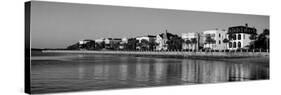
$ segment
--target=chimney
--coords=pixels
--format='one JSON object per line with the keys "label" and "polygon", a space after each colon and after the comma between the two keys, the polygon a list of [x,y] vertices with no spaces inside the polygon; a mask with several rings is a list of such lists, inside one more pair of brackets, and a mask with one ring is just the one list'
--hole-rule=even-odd
{"label": "chimney", "polygon": [[248,23],[246,23],[245,26],[248,27]]}

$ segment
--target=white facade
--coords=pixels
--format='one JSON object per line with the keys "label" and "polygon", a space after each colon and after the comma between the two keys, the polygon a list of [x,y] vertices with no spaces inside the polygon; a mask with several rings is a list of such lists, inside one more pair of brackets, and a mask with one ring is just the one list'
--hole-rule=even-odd
{"label": "white facade", "polygon": [[104,40],[105,44],[110,44],[110,42],[112,39],[107,38]]}
{"label": "white facade", "polygon": [[95,43],[100,43],[104,41],[104,39],[97,39],[96,38]]}
{"label": "white facade", "polygon": [[145,36],[141,36],[143,37],[136,37],[136,41],[137,39],[140,44],[141,42],[141,40],[145,40],[149,41],[149,37]]}
{"label": "white facade", "polygon": [[119,49],[124,49],[125,48],[125,44],[129,43],[128,42],[128,38],[122,38],[120,44]]}
{"label": "white facade", "polygon": [[[221,30],[207,30],[209,31],[204,31],[203,34],[203,38],[204,44],[203,48],[207,49],[220,50],[224,50],[228,48],[228,43],[223,43],[223,40],[227,38],[227,34],[226,36],[227,31]],[[206,41],[207,35],[210,35],[213,40],[215,40],[215,43],[209,43]]]}
{"label": "white facade", "polygon": [[229,48],[227,49],[234,50],[241,48],[247,49],[248,47],[246,46],[249,46],[252,41],[250,38],[251,35],[250,34],[242,33],[238,33],[234,34],[235,39],[234,37],[233,39],[229,41]]}
{"label": "white facade", "polygon": [[[190,33],[182,33],[181,37],[184,41],[182,45],[182,49],[190,49],[194,50],[198,47],[195,46],[198,44],[198,33],[192,32]],[[191,41],[192,39],[196,39],[197,41],[197,43],[188,43],[190,44],[185,43],[187,40]]]}
{"label": "white facade", "polygon": [[156,46],[156,50],[167,50],[168,48],[167,44],[166,43],[167,39],[162,38],[160,35],[157,35],[156,38],[156,43],[159,45]]}
{"label": "white facade", "polygon": [[80,45],[88,43],[90,41],[84,40],[83,40],[79,41],[79,43]]}
{"label": "white facade", "polygon": [[122,38],[121,41],[123,43],[128,43],[128,38]]}

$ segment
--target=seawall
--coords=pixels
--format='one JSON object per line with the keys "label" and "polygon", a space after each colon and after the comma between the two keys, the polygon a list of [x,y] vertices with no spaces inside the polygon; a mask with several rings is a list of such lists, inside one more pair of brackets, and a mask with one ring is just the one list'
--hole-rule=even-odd
{"label": "seawall", "polygon": [[115,55],[120,55],[139,56],[144,56],[163,57],[169,57],[188,58],[200,58],[204,59],[209,58],[239,58],[258,57],[262,57],[269,56],[269,52],[201,52],[175,51],[93,51],[81,50],[83,51],[77,50],[44,50],[41,52],[46,53],[68,53],[87,54],[96,54]]}

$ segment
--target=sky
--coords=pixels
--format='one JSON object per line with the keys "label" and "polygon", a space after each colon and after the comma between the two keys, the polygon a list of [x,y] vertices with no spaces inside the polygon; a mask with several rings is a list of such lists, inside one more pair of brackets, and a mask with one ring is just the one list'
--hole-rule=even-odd
{"label": "sky", "polygon": [[149,35],[156,35],[162,33],[164,33],[166,29],[171,33],[179,35],[183,33],[194,32],[202,32],[207,30],[220,29],[228,29],[228,27],[235,26],[244,25],[248,22],[248,26],[256,28],[258,33],[261,33],[265,28],[269,29],[269,16],[259,15],[231,14],[227,13],[201,12],[196,11],[176,10],[159,9],[143,8],[127,7],[113,6],[97,5],[85,4],[63,3],[48,2],[38,1],[32,1],[31,6],[31,48],[65,48],[70,45],[74,44],[80,40],[87,39],[91,39],[93,40],[103,38],[114,38],[133,37]]}

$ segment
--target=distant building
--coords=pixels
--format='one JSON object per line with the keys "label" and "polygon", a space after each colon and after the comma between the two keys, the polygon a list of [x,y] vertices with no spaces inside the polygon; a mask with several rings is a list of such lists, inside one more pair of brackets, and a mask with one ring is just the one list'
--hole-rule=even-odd
{"label": "distant building", "polygon": [[143,40],[149,41],[149,37],[147,36],[138,36],[140,37],[136,37],[136,41],[137,39],[138,43],[141,43],[142,39]]}
{"label": "distant building", "polygon": [[168,50],[168,46],[167,41],[172,39],[172,38],[177,36],[173,34],[167,32],[167,29],[165,33],[158,34],[156,37],[156,44],[157,42],[156,50]]}
{"label": "distant building", "polygon": [[[191,32],[189,33],[182,33],[181,37],[184,41],[182,45],[182,49],[187,50],[185,49],[196,50],[198,49],[199,34],[195,32]],[[196,40],[196,43],[192,43],[192,40]]]}
{"label": "distant building", "polygon": [[[142,49],[140,48],[148,50],[149,49],[150,50],[154,50],[155,48],[154,47],[156,46],[152,45],[152,43],[156,43],[155,40],[156,40],[156,36],[150,35],[146,35],[148,36],[142,36],[136,37],[136,39],[138,43],[136,49]],[[141,42],[144,41],[146,42]]]}
{"label": "distant building", "polygon": [[243,49],[241,48],[245,49],[249,49],[250,43],[254,40],[251,40],[251,36],[253,36],[257,35],[257,31],[256,28],[252,27],[248,27],[248,24],[245,24],[245,26],[239,26],[229,27],[228,31],[227,35],[228,33],[229,43],[229,48],[230,50]]}
{"label": "distant building", "polygon": [[95,42],[96,41],[87,39],[85,40],[81,40],[77,43],[79,43],[79,46],[80,50],[93,50],[95,47]]}
{"label": "distant building", "polygon": [[119,49],[125,49],[126,47],[127,42],[128,44],[128,38],[122,38],[119,46]]}
{"label": "distant building", "polygon": [[105,45],[105,49],[119,49],[120,42],[123,40],[120,38],[105,38],[104,41]]}
{"label": "distant building", "polygon": [[96,43],[100,43],[104,42],[104,39],[102,38],[100,39],[96,39],[95,41]]}
{"label": "distant building", "polygon": [[223,43],[223,40],[226,39],[227,39],[227,35],[225,34],[228,33],[224,30],[220,30],[216,29],[217,30],[212,30],[204,31],[202,37],[200,37],[204,40],[204,44],[203,48],[206,49],[221,50],[227,49],[227,43]]}

